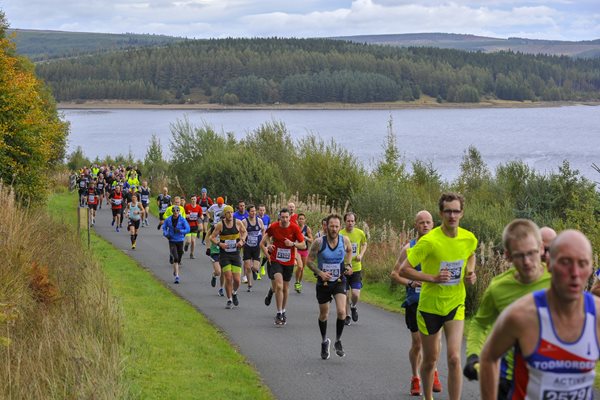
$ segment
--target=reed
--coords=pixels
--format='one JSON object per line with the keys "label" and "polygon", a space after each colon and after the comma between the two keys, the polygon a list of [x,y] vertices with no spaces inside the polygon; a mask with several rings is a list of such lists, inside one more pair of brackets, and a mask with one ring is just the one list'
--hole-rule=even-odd
{"label": "reed", "polygon": [[17,203],[11,188],[0,183],[0,252],[3,263],[0,273],[0,398],[15,399],[54,399],[77,398],[112,399],[125,397],[126,387],[119,381],[122,371],[120,349],[122,339],[120,310],[109,294],[107,283],[99,267],[84,251],[76,234],[65,225],[53,222],[42,210],[25,209]]}

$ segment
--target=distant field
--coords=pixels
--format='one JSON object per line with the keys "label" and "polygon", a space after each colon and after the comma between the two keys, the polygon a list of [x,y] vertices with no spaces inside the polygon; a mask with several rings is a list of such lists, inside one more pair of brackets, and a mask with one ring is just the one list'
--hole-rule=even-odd
{"label": "distant field", "polygon": [[34,61],[40,61],[50,59],[68,57],[91,53],[132,48],[155,46],[160,46],[186,40],[185,38],[174,37],[162,35],[138,34],[118,34],[74,32],[16,29],[10,29],[8,35],[14,34],[14,41],[17,46],[17,52],[28,57]]}

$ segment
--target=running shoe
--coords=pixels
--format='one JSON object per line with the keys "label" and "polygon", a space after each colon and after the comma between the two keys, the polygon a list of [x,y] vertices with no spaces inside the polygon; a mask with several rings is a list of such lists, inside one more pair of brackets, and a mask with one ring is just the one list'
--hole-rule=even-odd
{"label": "running shoe", "polygon": [[260,275],[264,275],[262,276],[266,275],[265,267],[266,266],[262,265],[260,271]]}
{"label": "running shoe", "polygon": [[238,306],[239,305],[239,301],[238,298],[237,293],[235,293],[232,295],[232,299],[234,306]]}
{"label": "running shoe", "polygon": [[256,280],[261,280],[262,279],[260,274],[257,274]]}
{"label": "running shoe", "polygon": [[221,287],[218,291],[218,295],[222,297],[224,297],[224,289]]}
{"label": "running shoe", "polygon": [[281,314],[279,313],[278,312],[275,318],[274,324],[279,327],[282,327],[284,324],[284,322]]}
{"label": "running shoe", "polygon": [[358,316],[357,307],[351,307],[351,313],[353,323],[358,321]]}
{"label": "running shoe", "polygon": [[211,285],[212,287],[216,287],[216,280],[217,282],[216,276],[213,275],[211,279]]}
{"label": "running shoe", "polygon": [[282,314],[282,317],[283,325],[286,325],[287,323],[287,319],[285,310]]}
{"label": "running shoe", "polygon": [[179,284],[180,283],[180,279],[179,276],[175,276],[174,284],[175,282],[175,284]]}
{"label": "running shoe", "polygon": [[174,263],[174,259],[172,254],[170,254],[169,259],[169,263],[172,264]]}
{"label": "running shoe", "polygon": [[331,342],[329,338],[327,338],[321,345],[321,358],[324,360],[326,360],[330,358],[330,346]]}
{"label": "running shoe", "polygon": [[116,227],[116,232],[119,232],[119,226]]}
{"label": "running shoe", "polygon": [[195,259],[195,257],[193,253],[190,253],[190,259]]}
{"label": "running shoe", "polygon": [[270,305],[272,300],[273,294],[272,288],[270,288],[264,300],[265,305],[268,306]]}
{"label": "running shoe", "polygon": [[350,316],[347,316],[344,321],[345,325],[349,326],[349,324],[350,326],[352,321]]}
{"label": "running shoe", "polygon": [[252,292],[252,285],[249,285],[247,289],[247,292]]}
{"label": "running shoe", "polygon": [[205,240],[202,240],[201,244],[202,242],[202,245],[206,245]]}
{"label": "running shoe", "polygon": [[189,243],[185,243],[184,246],[184,252],[187,252],[189,248]]}
{"label": "running shoe", "polygon": [[420,387],[420,378],[417,376],[413,376],[411,380],[411,384],[410,393],[411,396],[420,396],[421,392]]}
{"label": "running shoe", "polygon": [[295,289],[297,293],[301,293],[302,291],[302,283],[300,282],[296,282],[294,286]]}
{"label": "running shoe", "polygon": [[111,226],[114,226],[115,222],[114,218],[111,223]]}
{"label": "running shoe", "polygon": [[335,342],[334,346],[336,354],[340,357],[344,357],[345,355],[345,353],[343,349],[342,344],[340,340],[339,340]]}
{"label": "running shoe", "polygon": [[241,280],[241,283],[245,283],[244,284],[248,283],[248,278],[244,275]]}
{"label": "running shoe", "polygon": [[233,305],[232,300],[227,300],[226,307],[224,308],[228,309],[232,309],[233,307]]}
{"label": "running shoe", "polygon": [[436,369],[434,372],[433,388],[433,392],[440,393],[442,392],[442,385],[439,379],[438,372]]}
{"label": "running shoe", "polygon": [[133,243],[131,247],[132,250],[135,250],[136,248],[136,243]]}
{"label": "running shoe", "polygon": [[157,226],[157,230],[160,230],[161,229],[161,225],[159,223]]}

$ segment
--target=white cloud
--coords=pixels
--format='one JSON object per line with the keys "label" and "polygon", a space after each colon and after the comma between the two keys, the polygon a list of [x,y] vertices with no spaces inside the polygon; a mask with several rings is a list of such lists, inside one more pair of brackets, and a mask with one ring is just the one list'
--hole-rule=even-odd
{"label": "white cloud", "polygon": [[429,32],[467,33],[500,37],[517,36],[570,40],[597,39],[600,35],[599,13],[600,9],[596,0],[490,0],[484,1],[460,0],[444,1],[424,0],[420,1],[398,0],[266,0],[262,1],[242,0],[89,0],[85,2],[70,0],[4,0],[2,7],[12,27],[21,28],[77,30],[82,31],[158,33],[193,37],[264,36],[304,37]]}

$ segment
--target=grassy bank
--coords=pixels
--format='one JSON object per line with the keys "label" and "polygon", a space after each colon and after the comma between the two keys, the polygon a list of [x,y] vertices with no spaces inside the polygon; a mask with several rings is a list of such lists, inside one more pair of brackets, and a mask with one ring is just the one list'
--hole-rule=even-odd
{"label": "grassy bank", "polygon": [[[270,392],[261,381],[257,373],[231,345],[224,336],[188,303],[174,295],[138,264],[94,233],[91,240],[92,257],[101,265],[110,285],[110,293],[117,298],[122,309],[124,336],[124,375],[132,397],[142,399],[194,399],[205,398],[272,399]],[[68,193],[60,193],[52,196],[49,206],[53,214],[72,225],[76,224],[76,195]]]}
{"label": "grassy bank", "polygon": [[2,263],[0,270],[0,366],[0,399],[119,399],[129,397],[127,385],[122,378],[122,347],[124,340],[121,309],[110,293],[109,285],[98,264],[87,255],[73,230],[62,224],[52,223],[44,209],[24,208],[16,203],[11,189],[0,184],[0,202],[4,205],[0,209],[0,256]]}

